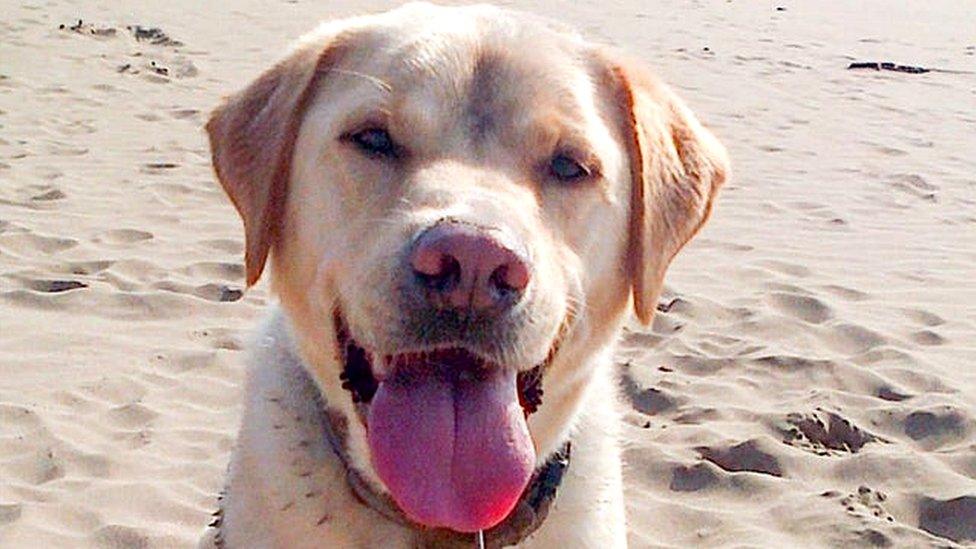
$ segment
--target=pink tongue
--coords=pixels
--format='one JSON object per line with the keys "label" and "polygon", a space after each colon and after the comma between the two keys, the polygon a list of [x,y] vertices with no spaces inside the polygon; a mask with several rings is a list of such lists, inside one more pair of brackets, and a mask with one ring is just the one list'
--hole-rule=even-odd
{"label": "pink tongue", "polygon": [[430,527],[443,527],[462,532],[473,532],[491,527],[503,520],[517,503],[534,467],[535,452],[517,396],[515,373],[498,371],[483,380],[446,380],[431,374],[408,380],[382,381],[371,403],[368,420],[368,439],[374,467],[396,502],[411,520]]}

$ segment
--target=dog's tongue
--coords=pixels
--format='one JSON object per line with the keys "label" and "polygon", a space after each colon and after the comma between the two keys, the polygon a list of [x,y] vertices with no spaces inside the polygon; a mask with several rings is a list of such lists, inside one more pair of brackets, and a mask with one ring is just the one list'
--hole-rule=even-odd
{"label": "dog's tongue", "polygon": [[505,518],[517,502],[529,479],[535,463],[535,452],[518,399],[515,372],[492,372],[487,379],[469,380],[445,379],[434,374],[381,382],[371,404],[368,419],[368,439],[374,467],[399,506],[411,520],[429,527],[443,527],[462,532],[473,532],[492,527]]}

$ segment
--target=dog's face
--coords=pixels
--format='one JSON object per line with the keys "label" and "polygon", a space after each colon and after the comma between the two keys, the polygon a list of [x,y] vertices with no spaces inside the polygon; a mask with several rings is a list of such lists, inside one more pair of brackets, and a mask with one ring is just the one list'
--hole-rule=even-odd
{"label": "dog's face", "polygon": [[642,320],[650,319],[668,261],[704,222],[727,167],[723,150],[674,96],[631,66],[569,33],[525,16],[485,7],[452,8],[414,4],[385,14],[328,24],[305,39],[290,56],[216,111],[208,124],[218,176],[245,221],[248,283],[257,281],[270,251],[274,289],[291,321],[302,357],[332,412],[345,418],[345,442],[352,466],[379,491],[389,493],[409,518],[423,525],[468,532],[491,527],[508,515],[535,469],[568,435],[590,379],[594,354],[605,351],[631,301]]}

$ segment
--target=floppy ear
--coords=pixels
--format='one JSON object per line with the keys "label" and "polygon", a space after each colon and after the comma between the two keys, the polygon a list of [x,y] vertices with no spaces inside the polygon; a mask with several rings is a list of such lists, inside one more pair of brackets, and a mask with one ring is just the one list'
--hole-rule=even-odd
{"label": "floppy ear", "polygon": [[611,60],[609,68],[614,89],[614,102],[630,162],[631,184],[631,204],[627,266],[631,279],[635,314],[645,325],[652,319],[662,287],[665,273],[672,259],[703,225],[710,215],[714,197],[730,172],[726,150],[711,133],[702,126],[684,103],[670,90],[633,63]]}
{"label": "floppy ear", "polygon": [[336,61],[340,48],[333,43],[325,47],[309,45],[295,52],[262,75],[243,90],[231,96],[213,112],[206,126],[210,141],[213,163],[218,179],[242,218],[245,230],[245,261],[247,285],[251,286],[258,280],[281,228],[290,172],[293,149],[307,105],[318,80]]}

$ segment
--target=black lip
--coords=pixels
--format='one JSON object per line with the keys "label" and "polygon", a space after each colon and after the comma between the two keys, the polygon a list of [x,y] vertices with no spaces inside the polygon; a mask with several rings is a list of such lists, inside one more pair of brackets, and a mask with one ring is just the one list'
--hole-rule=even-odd
{"label": "black lip", "polygon": [[370,403],[378,387],[378,382],[372,373],[372,360],[368,353],[352,339],[340,313],[336,310],[334,314],[334,323],[336,327],[336,336],[339,349],[339,354],[344,366],[340,374],[341,386],[350,392],[354,403]]}
{"label": "black lip", "polygon": [[[340,374],[341,386],[349,392],[354,403],[359,404],[368,404],[374,396],[380,383],[373,374],[372,367],[373,356],[353,339],[338,308],[333,315],[339,356],[343,363],[343,368]],[[414,356],[423,356],[434,364],[443,364],[449,367],[453,364],[467,364],[468,374],[477,376],[479,369],[493,367],[490,362],[459,346],[441,348],[428,352],[409,352],[387,358],[402,375]],[[545,367],[550,363],[555,351],[555,346],[545,360],[531,369],[519,372],[517,378],[518,398],[526,417],[537,411],[542,402],[543,394],[542,383]],[[446,375],[459,375],[453,370]]]}

